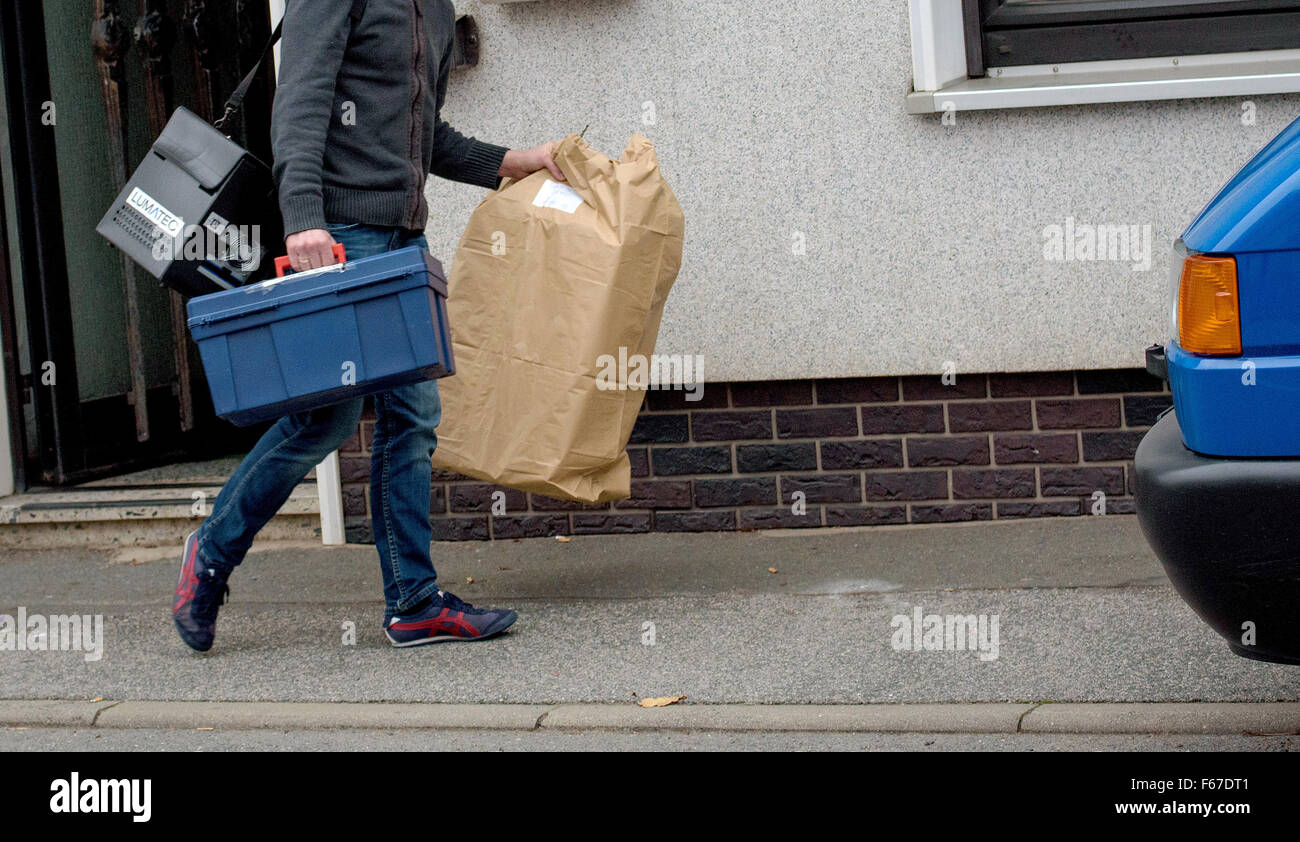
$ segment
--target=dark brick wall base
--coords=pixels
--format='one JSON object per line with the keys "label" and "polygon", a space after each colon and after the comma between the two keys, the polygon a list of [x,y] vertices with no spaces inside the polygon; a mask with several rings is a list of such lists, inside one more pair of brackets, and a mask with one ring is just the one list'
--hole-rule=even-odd
{"label": "dark brick wall base", "polygon": [[[650,391],[628,448],[633,468],[632,498],[595,507],[554,500],[435,471],[430,508],[435,540],[480,540],[578,534],[736,530],[944,522],[1094,514],[1133,512],[1131,458],[1142,435],[1171,400],[1163,384],[1140,370],[1019,374],[959,375],[950,386],[931,376],[708,384],[699,402],[686,401],[682,392]],[[368,411],[357,434],[341,450],[348,540],[369,543],[369,445],[375,417]]]}

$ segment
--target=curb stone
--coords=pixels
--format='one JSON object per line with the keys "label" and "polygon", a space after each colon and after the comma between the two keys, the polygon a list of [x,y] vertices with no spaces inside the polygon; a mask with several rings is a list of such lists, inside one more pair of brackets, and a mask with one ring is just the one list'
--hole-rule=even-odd
{"label": "curb stone", "polygon": [[1262,703],[1177,703],[1135,703],[1056,703],[1039,705],[1024,717],[1020,729],[1027,733],[1083,734],[1087,733],[1136,734],[1180,733],[1185,734],[1300,734],[1300,702]]}
{"label": "curb stone", "polygon": [[546,730],[567,731],[595,730],[772,732],[915,733],[1169,734],[1300,734],[1300,703],[1003,703],[827,705],[683,704],[647,710],[632,704],[498,704],[199,702],[134,701],[0,700],[0,727],[259,730],[402,729]]}

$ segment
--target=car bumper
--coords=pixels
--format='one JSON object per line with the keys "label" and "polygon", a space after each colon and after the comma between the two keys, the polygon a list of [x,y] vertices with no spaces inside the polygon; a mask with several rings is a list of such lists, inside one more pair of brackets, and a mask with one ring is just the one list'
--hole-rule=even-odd
{"label": "car bumper", "polygon": [[[1229,458],[1300,458],[1300,426],[1297,422],[1297,408],[1300,404],[1300,355],[1269,355],[1220,358],[1199,356],[1185,352],[1176,342],[1168,342],[1163,358],[1174,402],[1181,412],[1183,437],[1188,447],[1198,453]],[[1148,367],[1161,365],[1148,354]]]}
{"label": "car bumper", "polygon": [[1176,414],[1168,412],[1144,437],[1135,455],[1135,496],[1140,525],[1176,589],[1188,604],[1242,656],[1300,665],[1300,480],[1300,459],[1228,459],[1203,456],[1186,448]]}

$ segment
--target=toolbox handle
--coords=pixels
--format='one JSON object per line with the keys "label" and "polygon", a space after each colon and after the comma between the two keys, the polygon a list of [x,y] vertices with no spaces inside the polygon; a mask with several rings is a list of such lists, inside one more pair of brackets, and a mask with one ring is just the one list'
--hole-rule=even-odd
{"label": "toolbox handle", "polygon": [[[283,277],[286,270],[291,268],[290,258],[286,255],[275,259],[276,277]],[[335,243],[332,248],[335,258],[338,263],[347,263],[345,246],[341,243]]]}

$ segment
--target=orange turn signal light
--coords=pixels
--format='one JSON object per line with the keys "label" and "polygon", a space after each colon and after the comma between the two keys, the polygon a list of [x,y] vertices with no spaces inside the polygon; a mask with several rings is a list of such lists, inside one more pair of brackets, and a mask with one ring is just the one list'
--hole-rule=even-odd
{"label": "orange turn signal light", "polygon": [[1178,332],[1179,344],[1186,352],[1208,355],[1240,355],[1242,350],[1236,262],[1234,257],[1200,255],[1189,255],[1184,262],[1180,279],[1178,303]]}

